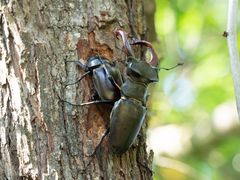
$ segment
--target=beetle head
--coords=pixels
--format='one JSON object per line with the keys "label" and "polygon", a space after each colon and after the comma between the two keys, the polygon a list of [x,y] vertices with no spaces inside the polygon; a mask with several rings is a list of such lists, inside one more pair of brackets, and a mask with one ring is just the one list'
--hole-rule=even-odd
{"label": "beetle head", "polygon": [[92,56],[88,58],[87,63],[87,68],[90,69],[94,69],[102,64],[103,64],[104,61],[106,61],[106,59],[99,56]]}
{"label": "beetle head", "polygon": [[134,81],[141,82],[145,84],[151,83],[154,82],[158,82],[158,69],[151,66],[148,62],[144,61],[139,61],[139,60],[132,57],[129,57],[127,61],[127,75],[133,79]]}

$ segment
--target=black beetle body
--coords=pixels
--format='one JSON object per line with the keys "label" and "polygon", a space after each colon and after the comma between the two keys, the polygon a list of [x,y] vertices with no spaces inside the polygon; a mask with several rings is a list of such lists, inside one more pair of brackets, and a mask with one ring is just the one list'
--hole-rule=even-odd
{"label": "black beetle body", "polygon": [[147,93],[147,87],[149,83],[158,82],[158,69],[152,66],[148,62],[138,60],[129,56],[127,66],[127,72],[128,78],[121,87],[121,99],[116,102],[115,103],[111,113],[110,120],[111,118],[110,127],[110,135],[109,133],[111,151],[116,154],[121,154],[128,150],[136,138],[140,130],[145,118],[147,111],[146,105]]}
{"label": "black beetle body", "polygon": [[110,63],[107,59],[99,57],[100,56],[91,56],[87,61],[86,65],[82,64],[79,60],[75,62],[80,66],[85,69],[85,71],[89,72],[93,75],[92,76],[94,87],[97,92],[97,93],[101,100],[106,100],[113,101],[113,102],[119,99],[120,97],[120,87],[123,83],[121,74],[118,67],[117,68],[115,64]]}
{"label": "black beetle body", "polygon": [[129,99],[120,99],[120,100],[116,102],[112,110],[110,118],[111,119],[110,124],[110,132],[109,136],[110,144],[111,151],[116,154],[121,154],[128,150],[131,145],[139,132],[144,121],[147,110],[146,107],[142,106],[138,101],[136,101]]}

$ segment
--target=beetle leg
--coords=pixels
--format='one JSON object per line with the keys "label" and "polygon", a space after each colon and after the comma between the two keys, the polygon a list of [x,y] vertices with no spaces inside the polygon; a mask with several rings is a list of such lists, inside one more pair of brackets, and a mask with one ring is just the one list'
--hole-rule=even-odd
{"label": "beetle leg", "polygon": [[117,82],[117,80],[115,80],[114,76],[111,74],[115,72],[111,71],[113,72],[111,73],[110,74],[108,70],[105,65],[104,69],[105,67],[105,71],[107,75],[107,77],[120,91],[121,89],[121,87],[122,83],[121,85],[122,81],[119,85]]}
{"label": "beetle leg", "polygon": [[63,102],[67,103],[73,106],[82,106],[94,104],[109,103],[114,103],[114,101],[110,100],[99,100],[87,102],[79,104],[75,104],[70,102],[63,99],[57,94],[58,98]]}
{"label": "beetle leg", "polygon": [[111,80],[120,91],[121,89],[121,88],[113,78]]}
{"label": "beetle leg", "polygon": [[67,84],[64,85],[66,86],[73,85],[79,82],[91,72],[92,71],[88,71],[82,75],[77,81]]}
{"label": "beetle leg", "polygon": [[118,90],[120,90],[123,83],[123,78],[121,73],[119,69],[120,69],[118,65],[119,64],[115,64],[113,70],[113,77],[115,85],[120,89]]}
{"label": "beetle leg", "polygon": [[95,104],[108,103],[113,103],[116,101],[108,100],[97,100],[93,101],[82,103],[79,105],[76,106],[82,106],[86,105]]}

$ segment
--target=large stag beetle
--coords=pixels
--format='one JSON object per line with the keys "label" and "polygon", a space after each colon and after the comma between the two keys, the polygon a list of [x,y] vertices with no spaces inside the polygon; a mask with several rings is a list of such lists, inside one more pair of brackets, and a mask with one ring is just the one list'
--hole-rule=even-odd
{"label": "large stag beetle", "polygon": [[[118,29],[115,33],[117,37],[121,35],[123,41],[123,45],[124,50],[128,56],[126,63],[126,71],[127,77],[124,78],[125,80],[121,87],[121,98],[115,103],[110,116],[109,142],[111,151],[116,154],[122,154],[128,150],[136,138],[140,130],[145,118],[147,111],[146,105],[148,93],[147,90],[149,84],[151,83],[158,82],[158,71],[161,69],[169,70],[183,64],[180,63],[170,68],[158,68],[159,61],[157,55],[152,46],[152,44],[147,41],[135,39],[132,39],[131,43],[128,43],[126,33]],[[130,45],[137,45],[146,46],[150,53],[151,57],[149,62],[135,58],[132,50]]]}
{"label": "large stag beetle", "polygon": [[[148,62],[134,58],[132,52],[127,50],[130,48],[126,48],[125,50],[129,56],[126,63],[126,71],[127,77],[125,81],[121,87],[121,98],[115,103],[110,116],[110,132],[109,136],[110,140],[110,147],[113,153],[121,154],[128,150],[136,138],[140,130],[145,118],[147,112],[146,103],[148,94],[147,92],[147,88],[149,84],[158,81],[158,69],[157,67],[158,63],[158,59],[156,54],[150,43],[146,41],[139,40],[133,39],[131,43],[133,45],[142,45],[147,46],[151,53],[151,58],[150,62]],[[125,37],[121,39],[123,39],[125,47],[131,47]],[[116,35],[123,33],[118,31],[116,31]]]}

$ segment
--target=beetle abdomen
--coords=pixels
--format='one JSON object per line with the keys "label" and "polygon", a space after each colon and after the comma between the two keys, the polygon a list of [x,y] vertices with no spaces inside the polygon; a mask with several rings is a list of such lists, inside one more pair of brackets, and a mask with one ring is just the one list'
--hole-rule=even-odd
{"label": "beetle abdomen", "polygon": [[144,121],[147,110],[146,107],[143,106],[137,102],[127,99],[121,99],[115,103],[111,113],[110,120],[111,118],[110,125],[110,136],[109,134],[110,142],[110,147],[112,152],[116,154],[121,154],[125,152],[132,144],[136,138],[139,132]]}

